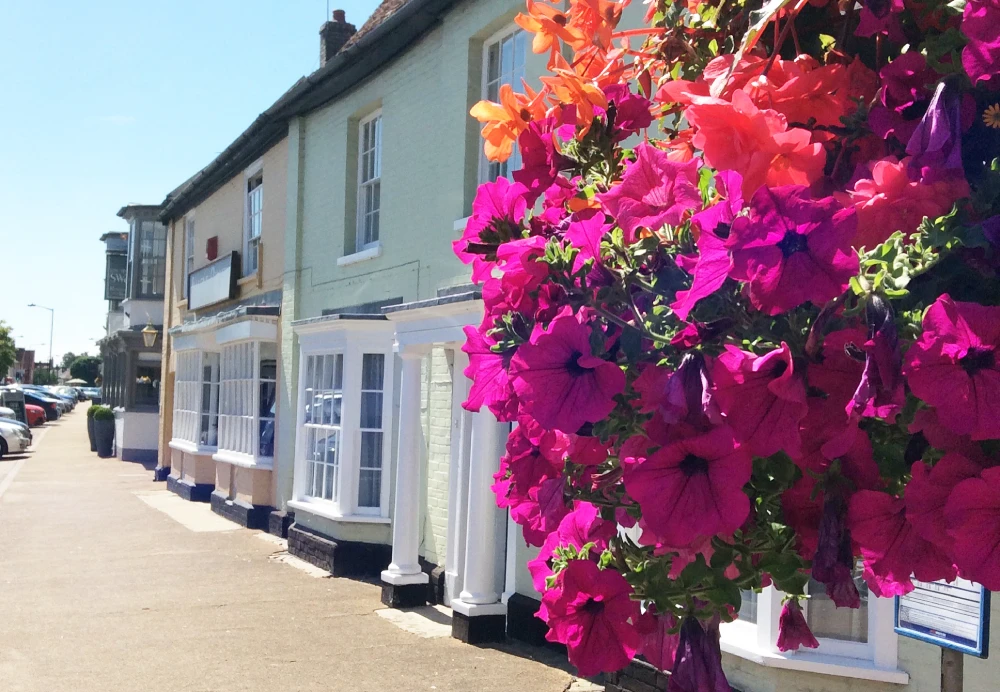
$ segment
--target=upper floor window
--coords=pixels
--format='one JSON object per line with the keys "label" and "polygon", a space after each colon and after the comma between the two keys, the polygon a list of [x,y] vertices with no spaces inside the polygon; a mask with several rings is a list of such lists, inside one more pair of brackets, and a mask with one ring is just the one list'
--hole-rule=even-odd
{"label": "upper floor window", "polygon": [[166,268],[166,228],[160,223],[153,221],[144,221],[136,224],[139,228],[138,251],[138,260],[139,298],[151,298],[162,297],[164,293]]}
{"label": "upper floor window", "polygon": [[358,212],[356,250],[359,252],[377,245],[379,238],[381,157],[382,118],[380,110],[362,120],[359,126],[359,163]]}
{"label": "upper floor window", "polygon": [[[516,90],[520,90],[525,76],[525,62],[527,54],[527,38],[524,31],[516,27],[510,27],[488,39],[484,45],[483,66],[483,91],[482,98],[494,102],[499,102],[499,90],[502,85],[509,85]],[[513,153],[506,162],[490,162],[480,151],[480,183],[490,182],[500,177],[509,177],[511,173],[521,167],[521,156],[516,144]]]}
{"label": "upper floor window", "polygon": [[263,172],[258,172],[247,179],[245,210],[245,241],[243,265],[243,276],[249,276],[256,273],[259,268],[259,249],[262,226],[263,184]]}
{"label": "upper floor window", "polygon": [[184,245],[185,261],[184,265],[185,269],[182,285],[182,293],[184,298],[187,298],[189,278],[194,269],[195,257],[194,239],[195,233],[195,223],[194,218],[189,217],[185,219],[185,240]]}

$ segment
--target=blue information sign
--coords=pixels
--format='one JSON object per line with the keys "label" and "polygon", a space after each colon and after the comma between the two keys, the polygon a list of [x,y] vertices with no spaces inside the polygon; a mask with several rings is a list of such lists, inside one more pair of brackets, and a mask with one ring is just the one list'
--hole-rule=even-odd
{"label": "blue information sign", "polygon": [[988,658],[990,611],[990,592],[978,584],[960,578],[950,583],[944,581],[924,582],[912,579],[916,589],[904,596],[896,597],[895,612],[895,631],[899,634],[982,658]]}

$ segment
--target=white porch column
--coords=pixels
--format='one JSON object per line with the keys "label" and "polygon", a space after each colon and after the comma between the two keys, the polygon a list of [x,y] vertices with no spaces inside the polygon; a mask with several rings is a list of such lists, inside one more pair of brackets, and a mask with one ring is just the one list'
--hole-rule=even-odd
{"label": "white porch column", "polygon": [[457,598],[463,587],[468,503],[468,474],[471,443],[471,426],[472,414],[461,406],[468,396],[470,382],[464,373],[469,361],[468,356],[458,345],[453,345],[452,418],[449,478],[448,524],[448,538],[445,569],[445,587],[446,605]]}
{"label": "white porch column", "polygon": [[402,361],[400,396],[400,411],[394,511],[392,527],[392,563],[381,574],[382,581],[395,586],[429,583],[428,575],[421,571],[418,558],[419,544],[420,485],[421,437],[420,405],[421,387],[421,360],[429,350],[429,346],[408,346],[396,349]]}
{"label": "white porch column", "polygon": [[[504,541],[498,527],[498,511],[491,487],[494,481],[493,475],[499,467],[499,460],[502,455],[506,438],[506,424],[501,424],[487,408],[483,407],[481,411],[472,415],[471,455],[469,469],[469,485],[466,552],[463,588],[459,597],[462,605],[456,606],[453,602],[453,608],[470,616],[477,614],[496,614],[504,612],[500,602],[500,588],[497,578],[501,564]],[[495,608],[474,608],[493,604]]]}

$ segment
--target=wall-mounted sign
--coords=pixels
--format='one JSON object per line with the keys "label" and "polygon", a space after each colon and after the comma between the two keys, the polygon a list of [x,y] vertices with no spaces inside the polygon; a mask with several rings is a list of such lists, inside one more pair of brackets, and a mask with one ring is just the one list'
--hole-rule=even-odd
{"label": "wall-mounted sign", "polygon": [[911,593],[896,598],[895,631],[899,634],[982,658],[988,658],[990,611],[990,592],[981,585],[959,578],[950,583],[944,581],[924,582],[913,579],[915,588]]}
{"label": "wall-mounted sign", "polygon": [[223,301],[234,299],[237,294],[237,284],[240,271],[240,260],[238,251],[233,252],[210,264],[191,273],[188,278],[188,310],[196,310]]}
{"label": "wall-mounted sign", "polygon": [[127,295],[127,256],[123,254],[108,254],[106,264],[105,300],[124,300]]}

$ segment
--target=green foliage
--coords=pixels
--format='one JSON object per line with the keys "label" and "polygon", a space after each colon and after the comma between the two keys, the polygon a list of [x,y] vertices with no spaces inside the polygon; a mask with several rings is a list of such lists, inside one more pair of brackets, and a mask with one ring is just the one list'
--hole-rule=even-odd
{"label": "green foliage", "polygon": [[100,408],[100,405],[91,405],[87,410],[87,418],[89,419],[93,418],[98,408]]}
{"label": "green foliage", "polygon": [[[71,351],[67,351],[63,356],[61,362],[61,369],[69,369],[73,363],[79,356]],[[80,354],[85,356],[87,354]]]}
{"label": "green foliage", "polygon": [[58,383],[58,374],[53,370],[46,368],[40,369],[36,369],[32,378],[33,384],[42,385],[54,385]]}
{"label": "green foliage", "polygon": [[96,379],[100,376],[101,360],[99,357],[83,355],[74,360],[70,367],[70,373],[73,378],[78,378],[86,381],[89,386],[93,386]]}
{"label": "green foliage", "polygon": [[94,410],[93,417],[94,421],[114,421],[115,417],[113,410],[108,406],[101,405],[90,407]]}
{"label": "green foliage", "polygon": [[5,377],[8,371],[16,363],[16,350],[14,341],[11,335],[11,328],[2,321],[0,321],[0,380]]}

